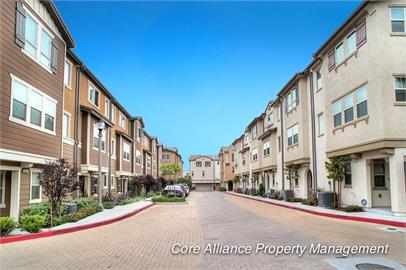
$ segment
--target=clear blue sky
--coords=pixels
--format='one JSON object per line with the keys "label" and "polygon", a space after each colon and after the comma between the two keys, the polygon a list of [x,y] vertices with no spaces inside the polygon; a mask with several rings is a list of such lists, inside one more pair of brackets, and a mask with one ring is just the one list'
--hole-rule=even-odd
{"label": "clear blue sky", "polygon": [[178,147],[188,168],[188,156],[194,154],[217,154],[220,147],[229,144],[242,133],[249,122],[256,116],[262,113],[267,103],[296,72],[302,70],[311,60],[312,55],[322,43],[355,9],[360,1],[324,2],[130,2],[103,2],[57,1],[57,5],[77,44],[75,51],[92,71],[131,114],[143,116],[147,131],[165,145]]}

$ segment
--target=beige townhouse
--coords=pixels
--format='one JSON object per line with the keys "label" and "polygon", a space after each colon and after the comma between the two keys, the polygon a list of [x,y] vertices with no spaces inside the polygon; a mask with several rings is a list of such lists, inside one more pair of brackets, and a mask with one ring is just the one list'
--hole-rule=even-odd
{"label": "beige townhouse", "polygon": [[189,157],[191,179],[192,177],[192,187],[195,187],[199,191],[212,190],[219,186],[220,186],[220,159],[218,156],[204,155],[193,155]]}
{"label": "beige townhouse", "polygon": [[232,146],[227,146],[229,147],[223,147],[221,148],[218,156],[219,156],[220,162],[220,177],[221,185],[226,188],[229,192],[234,190],[233,184],[234,178],[234,168],[233,164],[234,160],[234,155],[233,151]]}

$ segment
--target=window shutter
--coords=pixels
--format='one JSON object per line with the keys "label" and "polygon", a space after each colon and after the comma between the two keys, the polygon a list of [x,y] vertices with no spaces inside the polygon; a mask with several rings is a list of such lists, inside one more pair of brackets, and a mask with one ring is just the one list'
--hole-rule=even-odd
{"label": "window shutter", "polygon": [[361,47],[362,45],[366,43],[367,39],[366,34],[366,22],[364,18],[357,26],[356,29],[356,42],[357,48]]}
{"label": "window shutter", "polygon": [[58,49],[56,45],[54,40],[52,40],[51,53],[51,71],[56,74],[58,62],[57,61],[58,53]]}
{"label": "window shutter", "polygon": [[296,94],[295,92],[296,100],[296,105],[299,105],[299,97],[298,84],[295,89]]}
{"label": "window shutter", "polygon": [[334,70],[335,64],[335,53],[334,49],[332,50],[328,53],[328,68],[330,72],[333,68]]}
{"label": "window shutter", "polygon": [[16,9],[16,41],[15,39],[16,44],[22,48],[24,48],[25,44],[25,26],[26,12],[21,2],[17,2]]}

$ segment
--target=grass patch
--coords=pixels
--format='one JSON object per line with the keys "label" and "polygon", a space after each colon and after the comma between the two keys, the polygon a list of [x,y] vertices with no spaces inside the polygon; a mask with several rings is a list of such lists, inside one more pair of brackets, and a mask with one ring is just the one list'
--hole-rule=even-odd
{"label": "grass patch", "polygon": [[158,197],[153,197],[152,200],[154,202],[185,202],[185,198],[181,197],[170,197],[164,196],[160,196]]}

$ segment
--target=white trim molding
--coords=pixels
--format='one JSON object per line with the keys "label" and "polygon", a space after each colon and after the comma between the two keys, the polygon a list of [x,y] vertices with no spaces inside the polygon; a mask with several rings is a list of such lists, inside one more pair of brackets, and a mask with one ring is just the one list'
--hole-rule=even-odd
{"label": "white trim molding", "polygon": [[51,160],[56,160],[57,158],[56,157],[52,157],[40,155],[24,152],[17,151],[6,149],[0,148],[0,155],[2,160],[6,160],[13,161],[30,163],[39,164],[44,164]]}

